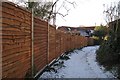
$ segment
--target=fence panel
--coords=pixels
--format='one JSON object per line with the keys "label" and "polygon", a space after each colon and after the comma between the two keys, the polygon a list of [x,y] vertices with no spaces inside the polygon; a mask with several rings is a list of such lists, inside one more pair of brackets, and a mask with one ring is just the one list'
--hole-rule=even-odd
{"label": "fence panel", "polygon": [[59,57],[61,53],[61,45],[60,47],[61,41],[61,35],[59,30],[56,30],[56,57]]}
{"label": "fence panel", "polygon": [[56,46],[55,48],[56,44],[55,41],[56,43],[56,28],[55,27],[50,25],[49,30],[49,62],[50,62],[56,58]]}
{"label": "fence panel", "polygon": [[65,35],[64,37],[65,33],[61,31],[61,53],[64,53],[65,51],[65,44],[64,39],[65,41]]}
{"label": "fence panel", "polygon": [[87,45],[89,46],[94,45],[94,39],[92,38],[87,38],[88,40],[86,41],[88,41]]}
{"label": "fence panel", "polygon": [[[26,73],[27,73],[30,68],[31,52],[31,29],[30,31],[31,26],[29,25],[31,25],[30,20],[31,22],[31,14],[27,11],[15,6],[14,4],[10,3],[3,2],[2,5],[2,43],[3,47],[2,58],[3,62],[2,60],[2,77],[5,78],[5,77],[10,78],[20,78],[24,77]],[[19,10],[19,14],[18,12]]]}
{"label": "fence panel", "polygon": [[34,69],[35,71],[34,72],[36,73],[44,67],[47,63],[47,51],[48,39],[48,35],[47,37],[48,33],[48,26],[47,28],[48,23],[44,21],[43,21],[36,17],[35,19],[34,17]]}

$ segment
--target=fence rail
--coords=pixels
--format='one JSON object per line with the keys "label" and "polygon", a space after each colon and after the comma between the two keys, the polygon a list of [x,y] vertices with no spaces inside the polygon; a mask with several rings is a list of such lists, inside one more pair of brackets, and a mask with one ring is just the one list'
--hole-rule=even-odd
{"label": "fence rail", "polygon": [[[32,48],[31,29],[31,13],[28,11],[12,3],[7,2],[3,2],[2,5],[2,11],[0,11],[2,14],[2,16],[0,15],[2,22],[0,22],[1,25],[2,23],[2,31],[0,34],[1,36],[2,34],[2,74],[2,78],[24,78],[26,75],[27,77],[31,76],[31,70],[32,66],[31,62],[32,52]],[[63,53],[66,51],[68,51],[75,48],[79,48],[87,45],[92,43],[88,41],[90,40],[92,41],[91,39],[81,36],[76,35],[72,35],[69,33],[64,32],[59,30],[56,30],[54,26],[50,25],[49,26],[49,31],[48,30],[48,22],[43,21],[40,19],[36,17],[34,17],[34,58],[34,75],[35,75],[41,70],[49,63],[58,57]],[[48,35],[49,37],[49,43],[48,42]],[[48,47],[48,43],[49,45],[49,49]],[[47,34],[49,33],[49,35]]]}

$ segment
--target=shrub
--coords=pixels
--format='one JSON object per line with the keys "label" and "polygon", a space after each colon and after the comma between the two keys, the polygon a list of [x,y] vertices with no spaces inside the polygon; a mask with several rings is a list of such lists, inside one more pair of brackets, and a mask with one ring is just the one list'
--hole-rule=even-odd
{"label": "shrub", "polygon": [[111,34],[111,35],[108,39],[108,40],[103,42],[100,46],[100,48],[95,52],[97,53],[96,58],[100,65],[103,65],[106,69],[107,70],[113,69],[113,68],[117,67],[116,71],[114,72],[117,72],[116,75],[117,73],[119,78],[120,76],[120,63],[119,65],[120,61],[120,53],[119,55],[120,51],[120,44],[119,46],[120,42],[120,38],[117,37],[116,39],[115,35]]}

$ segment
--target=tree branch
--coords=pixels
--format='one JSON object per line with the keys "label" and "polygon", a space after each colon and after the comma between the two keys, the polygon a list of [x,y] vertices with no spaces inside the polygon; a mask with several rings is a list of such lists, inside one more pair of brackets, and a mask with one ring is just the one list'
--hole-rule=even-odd
{"label": "tree branch", "polygon": [[73,5],[74,9],[75,7],[76,2],[74,1],[75,2],[71,2],[67,0],[64,0],[67,2]]}

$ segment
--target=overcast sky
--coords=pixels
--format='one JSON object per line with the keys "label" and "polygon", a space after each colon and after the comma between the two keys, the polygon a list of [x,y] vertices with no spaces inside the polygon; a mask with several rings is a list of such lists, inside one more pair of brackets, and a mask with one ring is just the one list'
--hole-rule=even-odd
{"label": "overcast sky", "polygon": [[[58,15],[56,21],[56,25],[59,26],[70,26],[74,27],[75,25],[75,27],[83,25],[84,26],[91,26],[103,24],[105,25],[106,24],[105,21],[105,16],[103,15],[103,11],[104,9],[103,4],[107,4],[110,5],[111,3],[120,1],[120,0],[67,0],[71,2],[75,1],[76,3],[75,8],[70,4],[67,3],[65,4],[68,10],[69,8],[70,10],[67,16],[63,18],[62,17]],[[59,12],[63,14],[66,14],[66,10],[63,8],[62,8],[59,10],[59,8],[63,3],[64,0],[59,0],[59,2],[57,4],[57,9],[55,9],[60,11]],[[57,1],[55,0],[43,0],[46,1]],[[15,1],[16,1],[18,0],[13,0]],[[8,0],[11,1],[12,1],[12,0]]]}
{"label": "overcast sky", "polygon": [[[68,15],[69,16],[64,17],[65,20],[63,20],[59,15],[57,18],[56,24],[60,26],[64,25],[67,26],[78,26],[82,25],[87,26],[94,26],[95,24],[98,25],[102,24],[106,24],[104,18],[106,17],[103,15],[103,11],[104,9],[103,4],[109,4],[110,6],[111,2],[117,2],[120,0],[67,0],[70,1],[75,1],[76,3],[76,7],[74,8],[70,5],[69,4],[68,8],[70,7],[71,9]],[[66,11],[62,9],[61,10],[60,12],[64,13]],[[61,4],[56,4],[59,5]]]}

